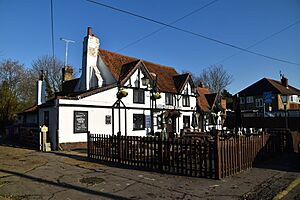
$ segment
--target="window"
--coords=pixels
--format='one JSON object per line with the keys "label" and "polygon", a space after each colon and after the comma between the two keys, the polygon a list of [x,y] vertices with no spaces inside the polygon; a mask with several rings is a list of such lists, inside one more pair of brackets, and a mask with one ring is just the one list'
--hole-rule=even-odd
{"label": "window", "polygon": [[144,90],[138,89],[134,89],[133,92],[133,101],[134,103],[138,103],[143,104],[144,102]]}
{"label": "window", "polygon": [[256,107],[263,107],[263,99],[261,98],[257,99],[256,100]]}
{"label": "window", "polygon": [[173,94],[167,93],[165,95],[165,101],[166,105],[173,105]]}
{"label": "window", "polygon": [[49,111],[44,111],[44,125],[48,127],[49,125]]}
{"label": "window", "polygon": [[244,104],[245,102],[245,98],[243,97],[238,98],[240,99],[240,104]]}
{"label": "window", "polygon": [[110,115],[106,115],[105,118],[105,124],[111,124],[111,116]]}
{"label": "window", "polygon": [[143,130],[145,127],[144,119],[144,115],[142,114],[133,114],[133,130]]}
{"label": "window", "polygon": [[246,97],[246,103],[253,103],[254,101],[253,96],[250,96]]}
{"label": "window", "polygon": [[160,129],[162,128],[162,123],[163,125],[162,120],[162,115],[157,115],[157,128]]}
{"label": "window", "polygon": [[182,103],[184,107],[189,107],[190,105],[190,100],[189,96],[184,95],[183,97],[182,95]]}
{"label": "window", "polygon": [[190,126],[190,116],[183,116],[183,128],[189,128]]}

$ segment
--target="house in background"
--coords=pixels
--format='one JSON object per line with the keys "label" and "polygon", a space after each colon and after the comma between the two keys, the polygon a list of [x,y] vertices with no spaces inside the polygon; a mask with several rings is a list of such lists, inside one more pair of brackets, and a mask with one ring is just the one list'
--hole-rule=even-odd
{"label": "house in background", "polygon": [[246,88],[238,92],[240,103],[240,107],[243,115],[248,117],[255,116],[271,116],[275,117],[282,114],[285,109],[286,108],[291,117],[293,113],[297,114],[300,109],[300,90],[288,84],[288,79],[282,75],[281,81],[274,80],[266,78],[260,80]]}
{"label": "house in background", "polygon": [[208,88],[207,88],[202,84],[204,83],[200,83],[197,88],[198,95],[197,99],[197,103],[198,123],[199,131],[204,132],[208,132],[212,130],[221,130],[223,129],[223,125],[226,115],[226,100],[216,93],[211,93]]}
{"label": "house in background", "polygon": [[35,105],[31,107],[26,109],[21,113],[18,113],[18,118],[16,124],[22,126],[37,126],[38,120],[37,115],[38,109],[37,105]]}
{"label": "house in background", "polygon": [[[87,132],[112,135],[143,136],[159,133],[166,137],[171,137],[175,134],[179,134],[182,129],[190,128],[196,111],[196,91],[190,74],[178,74],[175,69],[139,59],[115,53],[99,48],[100,44],[98,37],[92,33],[92,29],[88,27],[88,31],[83,43],[83,60],[82,73],[80,78],[71,80],[64,80],[61,92],[57,93],[54,99],[46,101],[44,99],[45,92],[38,92],[38,122],[39,126],[46,125],[49,127],[48,132],[50,141],[54,150],[60,146],[67,147],[70,143],[74,148],[74,144],[85,145],[87,140]],[[42,91],[44,86],[42,78],[38,87],[38,91]],[[72,72],[66,68],[64,71],[64,77],[69,76]]]}

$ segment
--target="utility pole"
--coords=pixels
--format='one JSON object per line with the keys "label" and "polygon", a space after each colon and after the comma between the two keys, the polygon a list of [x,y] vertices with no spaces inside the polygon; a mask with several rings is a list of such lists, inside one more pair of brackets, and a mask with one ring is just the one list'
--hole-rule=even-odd
{"label": "utility pole", "polygon": [[67,66],[68,51],[68,47],[69,43],[75,43],[75,41],[67,39],[61,38],[59,39],[65,42],[65,66]]}

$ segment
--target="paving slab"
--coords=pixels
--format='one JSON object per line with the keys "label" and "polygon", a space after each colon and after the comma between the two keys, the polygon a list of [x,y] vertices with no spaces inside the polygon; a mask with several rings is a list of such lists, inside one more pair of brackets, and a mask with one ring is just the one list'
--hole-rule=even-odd
{"label": "paving slab", "polygon": [[[57,152],[43,153],[37,151],[0,145],[0,199],[92,199],[262,199],[270,199],[274,196],[296,178],[300,176],[300,166],[298,170],[294,160],[288,163],[286,159],[276,163],[266,163],[262,165],[221,180],[181,176],[126,168],[118,166],[112,166],[102,163],[92,162],[86,158],[86,155],[78,152]],[[299,186],[292,191],[291,198],[297,197]],[[288,161],[292,159],[287,157]]]}

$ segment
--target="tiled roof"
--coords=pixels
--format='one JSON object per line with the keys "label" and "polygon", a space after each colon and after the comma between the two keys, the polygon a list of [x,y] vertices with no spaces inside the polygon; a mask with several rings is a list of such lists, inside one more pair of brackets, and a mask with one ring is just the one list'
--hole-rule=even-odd
{"label": "tiled roof", "polygon": [[[147,72],[149,72],[153,79],[157,79],[157,86],[160,91],[165,92],[176,93],[180,91],[190,76],[189,74],[178,74],[174,68],[169,67],[157,64],[132,57],[127,56],[108,51],[100,48],[98,54],[104,63],[108,68],[112,74],[115,79],[121,81],[130,75],[130,74],[135,67],[141,63],[145,66]],[[57,93],[57,98],[71,98],[84,97],[89,96],[97,93],[118,86],[115,84],[109,85],[99,88],[95,88],[88,91],[80,92],[74,92],[75,87],[79,79],[75,79],[70,81],[65,81],[62,92]],[[156,77],[155,77],[151,74],[156,74]]]}
{"label": "tiled roof", "polygon": [[[130,69],[134,68],[133,67],[140,59],[135,58],[115,53],[106,50],[100,49],[98,55],[100,55],[102,59],[105,64],[109,69],[116,80],[119,80],[119,77],[125,77],[124,74],[129,73]],[[178,93],[176,92],[178,92],[174,82],[173,77],[178,75],[178,74],[174,68],[168,67],[150,62],[148,61],[141,60],[149,72],[157,75],[157,85],[160,90],[164,92]]]}
{"label": "tiled roof", "polygon": [[24,110],[22,113],[28,113],[33,112],[37,112],[37,105],[33,105],[35,106],[32,106]]}
{"label": "tiled roof", "polygon": [[248,95],[261,95],[265,92],[272,92],[273,94],[277,94],[296,95],[300,95],[300,90],[297,89],[289,85],[287,88],[281,84],[281,82],[276,80],[265,78],[262,79],[258,81],[246,88],[239,92],[240,97],[241,96]]}
{"label": "tiled roof", "polygon": [[76,86],[79,81],[79,78],[75,78],[77,79],[68,80],[70,81],[65,81],[62,85],[62,91],[61,91],[55,94],[58,96],[61,96],[68,95],[74,92],[74,90]]}
{"label": "tiled roof", "polygon": [[211,108],[211,107],[208,102],[206,96],[208,94],[210,94],[210,92],[208,88],[200,87],[197,88],[198,95],[197,100],[197,104],[201,111],[205,112],[209,112]]}
{"label": "tiled roof", "polygon": [[63,96],[63,95],[61,96],[57,95],[57,98],[60,99],[73,99],[77,100],[78,98],[82,98],[93,95],[93,94],[97,94],[97,93],[105,91],[112,88],[117,87],[117,86],[116,82],[115,84],[111,84],[103,87],[95,88],[91,89],[87,91],[79,92],[73,92],[67,95]]}

